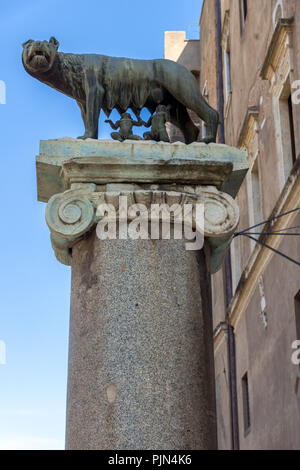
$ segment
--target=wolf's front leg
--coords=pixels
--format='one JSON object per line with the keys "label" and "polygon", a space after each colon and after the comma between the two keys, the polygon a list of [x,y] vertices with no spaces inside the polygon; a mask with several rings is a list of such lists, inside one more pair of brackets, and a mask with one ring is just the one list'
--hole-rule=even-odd
{"label": "wolf's front leg", "polygon": [[102,106],[102,102],[104,94],[104,90],[97,85],[88,83],[87,85],[86,100],[85,130],[84,135],[78,138],[85,139],[90,138],[94,139],[98,139],[98,123],[100,111]]}

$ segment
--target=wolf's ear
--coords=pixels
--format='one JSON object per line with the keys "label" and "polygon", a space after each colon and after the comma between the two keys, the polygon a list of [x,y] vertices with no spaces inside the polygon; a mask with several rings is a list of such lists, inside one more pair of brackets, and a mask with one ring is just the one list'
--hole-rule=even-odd
{"label": "wolf's ear", "polygon": [[30,39],[30,40],[27,41],[22,44],[23,48],[28,45],[34,42],[34,41]]}
{"label": "wolf's ear", "polygon": [[58,50],[59,45],[59,41],[54,37],[51,37],[49,41],[50,44],[53,44]]}

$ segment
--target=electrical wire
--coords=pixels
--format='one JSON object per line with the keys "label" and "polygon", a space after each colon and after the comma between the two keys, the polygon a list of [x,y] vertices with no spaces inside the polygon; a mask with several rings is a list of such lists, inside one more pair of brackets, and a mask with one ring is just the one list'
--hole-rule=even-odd
{"label": "electrical wire", "polygon": [[300,226],[291,227],[276,231],[272,232],[249,232],[252,230],[263,225],[270,223],[273,221],[288,215],[295,212],[300,211],[300,208],[297,208],[269,219],[263,222],[259,223],[240,232],[237,232],[233,235],[232,240],[238,236],[244,236],[254,241],[260,245],[269,249],[275,253],[279,255],[300,267],[300,262],[292,258],[270,246],[261,240],[257,239],[252,235],[263,236],[300,236],[300,233],[287,233],[287,231],[295,229],[300,228]]}

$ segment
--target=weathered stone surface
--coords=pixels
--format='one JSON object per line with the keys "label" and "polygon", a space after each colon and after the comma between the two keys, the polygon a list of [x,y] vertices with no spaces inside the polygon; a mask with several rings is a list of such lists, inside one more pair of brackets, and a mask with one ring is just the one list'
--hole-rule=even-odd
{"label": "weathered stone surface", "polygon": [[139,142],[126,141],[122,143],[114,141],[101,141],[90,139],[84,141],[75,139],[66,138],[57,140],[41,141],[40,154],[37,158],[37,169],[38,199],[46,203],[51,196],[69,188],[72,182],[84,182],[95,183],[97,178],[98,184],[118,182],[143,183],[180,183],[200,185],[202,184],[213,185],[234,197],[237,193],[248,169],[246,152],[225,145],[196,143],[187,146],[181,143],[154,143],[149,141]]}
{"label": "weathered stone surface", "polygon": [[159,450],[176,449],[216,449],[214,374],[212,342],[212,327],[209,279],[206,257],[203,250],[199,252],[186,252],[184,241],[98,240],[94,233],[73,247],[68,394],[67,419],[67,449],[155,449]]}
{"label": "weathered stone surface", "polygon": [[232,163],[228,162],[216,162],[211,160],[199,161],[194,159],[180,158],[174,158],[170,160],[152,158],[150,159],[134,158],[134,157],[126,159],[110,156],[112,157],[82,157],[72,159],[62,164],[62,175],[67,186],[76,182],[86,182],[88,183],[92,181],[96,184],[103,184],[113,182],[126,182],[147,183],[155,182],[160,183],[174,183],[195,185],[211,185],[220,188],[232,172]]}
{"label": "weathered stone surface", "polygon": [[[119,207],[120,197],[126,198],[126,220],[133,220],[129,213],[129,207],[135,204],[143,204],[147,226],[153,219],[152,206],[157,205],[161,207],[166,203],[169,208],[175,205],[179,208],[181,220],[183,220],[186,205],[192,206],[190,223],[186,217],[184,224],[189,223],[193,229],[210,241],[213,248],[212,257],[212,273],[218,271],[222,263],[228,244],[226,243],[234,233],[239,221],[239,209],[234,200],[228,194],[218,191],[215,187],[207,186],[183,187],[171,187],[172,190],[163,190],[159,185],[154,189],[146,189],[140,188],[136,185],[119,185],[115,184],[107,185],[104,191],[96,192],[96,184],[73,183],[71,189],[51,197],[46,208],[46,220],[51,233],[51,241],[57,259],[64,264],[71,265],[72,261],[71,250],[75,243],[87,234],[104,215],[100,216],[97,208],[108,204],[114,208],[117,221],[119,220]],[[200,203],[204,208],[204,219],[196,221],[196,207]],[[162,221],[162,211],[155,218]],[[170,220],[174,220],[174,211],[170,216]],[[136,217],[136,212],[132,218]],[[222,249],[223,245],[226,249]]]}

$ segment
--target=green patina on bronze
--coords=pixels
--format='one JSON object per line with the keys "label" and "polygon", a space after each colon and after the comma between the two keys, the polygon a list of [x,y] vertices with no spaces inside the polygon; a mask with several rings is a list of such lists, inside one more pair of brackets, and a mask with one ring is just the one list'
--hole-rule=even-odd
{"label": "green patina on bronze", "polygon": [[120,114],[125,113],[130,107],[137,117],[145,106],[153,115],[158,105],[164,105],[169,107],[170,122],[179,128],[183,132],[187,145],[197,140],[199,131],[190,118],[187,109],[194,111],[207,125],[207,135],[203,141],[207,143],[216,141],[216,136],[219,118],[217,111],[210,107],[200,92],[198,84],[192,73],[185,67],[172,61],[163,59],[147,60],[138,60],[126,58],[119,58],[96,54],[75,54],[58,52],[59,42],[52,36],[49,41],[36,41],[30,40],[24,43],[22,59],[26,71],[33,77],[76,100],[80,108],[85,128],[85,134],[79,138],[98,138],[98,123],[100,111],[103,110],[108,117],[113,109],[117,109]]}

